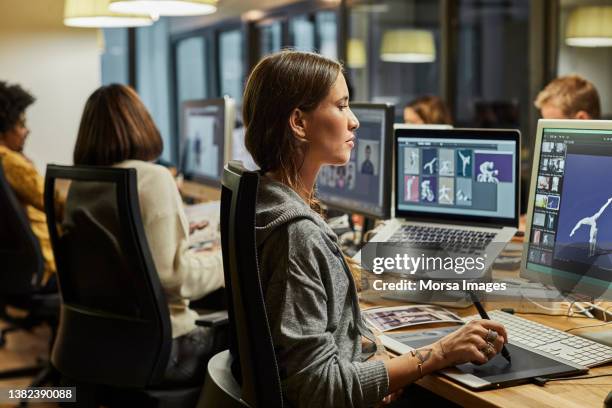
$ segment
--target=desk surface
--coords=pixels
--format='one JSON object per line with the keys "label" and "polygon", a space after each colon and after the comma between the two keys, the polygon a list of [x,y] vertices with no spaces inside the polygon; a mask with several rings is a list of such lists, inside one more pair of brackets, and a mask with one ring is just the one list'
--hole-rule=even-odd
{"label": "desk surface", "polygon": [[[612,388],[612,377],[604,377],[588,379],[559,381],[549,382],[543,387],[532,384],[528,384],[495,390],[475,392],[439,375],[434,374],[425,377],[418,381],[419,385],[447,399],[463,406],[472,407],[506,407],[569,408],[602,407],[605,399]],[[519,316],[560,330],[602,323],[601,321],[582,317],[552,316],[516,313]],[[378,299],[369,291],[368,301],[361,301],[362,308],[377,306],[397,306],[403,303],[386,300]],[[589,369],[588,375],[612,374],[612,364]],[[461,316],[472,315],[478,313],[474,307],[462,309],[450,309]],[[497,309],[503,307],[518,308],[518,304],[510,302],[506,303],[495,302],[490,308]],[[514,277],[518,274],[518,270],[513,272],[507,271],[494,271],[495,277]],[[584,329],[584,331],[601,331],[612,330],[609,326]],[[423,329],[418,327],[399,330],[406,331]],[[572,334],[579,334],[582,330],[573,330]],[[522,217],[522,228],[524,231],[524,217]],[[522,239],[515,239],[514,242],[522,242]]]}
{"label": "desk surface", "polygon": [[[517,386],[496,390],[475,392],[461,386],[439,375],[429,375],[418,381],[418,384],[437,394],[463,406],[474,407],[511,407],[566,408],[602,407],[604,399],[612,389],[612,377],[604,377],[588,379],[550,382],[543,387],[531,384]],[[526,314],[517,314],[518,316],[544,324],[561,330],[600,323],[600,321],[581,317],[549,316]],[[589,369],[589,375],[606,374],[612,374],[612,363],[604,366]],[[362,308],[382,305],[389,306],[399,305],[402,303],[385,300],[380,302],[362,302]],[[461,316],[472,315],[478,313],[474,307],[452,310]],[[511,303],[501,305],[497,301],[493,308],[506,307],[513,307]],[[596,331],[611,330],[603,327],[586,329]],[[418,330],[422,328],[404,329],[399,331]],[[572,334],[578,334],[580,330],[573,330]]]}
{"label": "desk surface", "polygon": [[195,182],[184,180],[179,188],[181,195],[185,198],[189,198],[193,200],[197,203],[200,202],[215,201],[220,200],[221,196],[221,189],[209,186]]}

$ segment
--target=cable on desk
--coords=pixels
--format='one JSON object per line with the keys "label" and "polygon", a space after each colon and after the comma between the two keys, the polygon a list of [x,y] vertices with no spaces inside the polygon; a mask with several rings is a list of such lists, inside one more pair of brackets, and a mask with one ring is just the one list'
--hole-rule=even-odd
{"label": "cable on desk", "polygon": [[[612,372],[608,374],[603,374],[588,376],[576,376],[560,378],[551,378],[537,377],[533,379],[536,385],[543,386],[549,382],[558,381],[579,380],[596,378],[607,377],[612,376]],[[592,383],[588,385],[593,385]]]}

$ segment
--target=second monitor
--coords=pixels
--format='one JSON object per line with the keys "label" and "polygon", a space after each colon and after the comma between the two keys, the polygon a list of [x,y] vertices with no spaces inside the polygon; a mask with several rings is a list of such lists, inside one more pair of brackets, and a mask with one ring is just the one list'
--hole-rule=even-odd
{"label": "second monitor", "polygon": [[235,109],[233,100],[229,98],[218,98],[214,99],[196,100],[184,102],[182,106],[181,119],[181,136],[180,140],[181,150],[181,169],[187,178],[215,187],[219,187],[225,163],[230,160],[232,151],[232,134],[234,126]]}
{"label": "second monitor", "polygon": [[343,166],[325,166],[321,169],[317,181],[318,196],[325,205],[340,210],[363,214],[367,216],[379,218],[389,218],[390,212],[392,143],[394,108],[391,104],[351,103],[351,109],[360,122],[360,126],[356,131],[355,146],[352,151],[349,162]]}

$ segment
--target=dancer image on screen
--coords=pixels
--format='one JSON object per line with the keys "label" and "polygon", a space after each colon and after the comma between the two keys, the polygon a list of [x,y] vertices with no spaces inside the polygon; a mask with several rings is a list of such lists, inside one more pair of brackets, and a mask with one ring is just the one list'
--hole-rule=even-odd
{"label": "dancer image on screen", "polygon": [[437,158],[433,158],[432,160],[428,162],[423,166],[423,167],[425,171],[428,167],[429,169],[429,173],[432,174],[434,173],[434,169],[433,167],[435,163],[437,160]]}
{"label": "dancer image on screen", "polygon": [[418,155],[416,151],[412,150],[410,154],[410,162],[409,162],[411,167],[413,167],[415,166],[418,159]]}
{"label": "dancer image on screen", "polygon": [[470,163],[471,159],[471,155],[465,156],[460,152],[462,151],[458,151],[458,153],[462,161],[462,175],[465,176],[466,174],[466,168]]}
{"label": "dancer image on screen", "polygon": [[447,185],[440,187],[439,192],[439,202],[451,202],[451,199],[449,195],[448,194],[450,191],[450,189]]}
{"label": "dancer image on screen", "polygon": [[412,187],[414,180],[414,178],[410,178],[407,180],[406,191],[406,200],[410,201],[411,199],[412,201]]}
{"label": "dancer image on screen", "polygon": [[498,184],[499,182],[497,176],[499,172],[498,170],[494,170],[494,163],[490,161],[484,161],[480,166],[480,173],[477,177],[478,182],[485,182]]}
{"label": "dancer image on screen", "polygon": [[586,225],[590,227],[589,234],[589,256],[594,256],[596,251],[597,245],[597,234],[598,230],[597,225],[597,221],[602,214],[612,201],[612,197],[607,200],[607,201],[600,209],[597,213],[589,217],[582,218],[574,227],[570,234],[571,238],[575,233],[582,225]]}
{"label": "dancer image on screen", "polygon": [[430,184],[430,180],[426,180],[421,183],[421,196],[426,200],[430,202],[432,202],[433,201],[435,197],[431,189]]}

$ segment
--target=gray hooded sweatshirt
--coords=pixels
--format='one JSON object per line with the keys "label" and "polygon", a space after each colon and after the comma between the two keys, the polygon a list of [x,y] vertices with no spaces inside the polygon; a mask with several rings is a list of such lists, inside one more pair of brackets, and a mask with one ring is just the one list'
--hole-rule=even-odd
{"label": "gray hooded sweatshirt", "polygon": [[364,407],[379,403],[388,391],[388,375],[383,361],[364,361],[361,335],[373,342],[374,336],[364,323],[360,313],[356,288],[347,264],[342,257],[336,236],[320,215],[311,209],[298,194],[283,184],[261,176],[256,213],[256,235],[264,297],[285,398],[292,406],[307,407]]}

